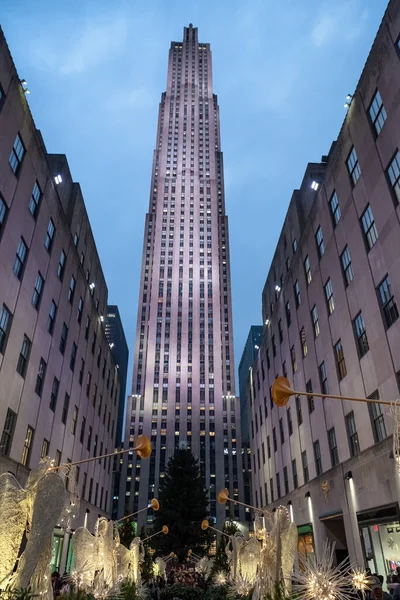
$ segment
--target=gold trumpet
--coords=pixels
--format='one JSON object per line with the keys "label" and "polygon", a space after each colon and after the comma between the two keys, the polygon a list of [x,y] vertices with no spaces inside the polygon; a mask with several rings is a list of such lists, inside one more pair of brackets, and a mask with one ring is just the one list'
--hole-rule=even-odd
{"label": "gold trumpet", "polygon": [[272,385],[272,397],[275,404],[279,407],[284,407],[288,402],[291,396],[296,395],[302,395],[308,397],[317,397],[324,398],[326,397],[334,399],[344,400],[368,403],[376,403],[390,406],[392,403],[388,401],[380,400],[375,400],[367,398],[363,398],[343,396],[327,394],[323,394],[312,392],[303,392],[291,390],[289,381],[286,377],[282,376],[277,378]]}
{"label": "gold trumpet", "polygon": [[201,529],[204,531],[208,529],[210,529],[225,536],[229,538],[230,536],[224,532],[210,525],[208,520],[206,519],[204,519],[201,524]]}
{"label": "gold trumpet", "polygon": [[249,508],[256,511],[261,510],[258,508],[247,504],[231,498],[229,496],[229,492],[226,488],[219,492],[219,493],[217,497],[217,500],[219,504],[224,504],[228,501],[232,502],[239,505]]}
{"label": "gold trumpet", "polygon": [[116,521],[114,522],[118,523],[136,515],[142,512],[146,511],[150,508],[151,508],[155,511],[159,511],[160,505],[157,499],[153,498],[151,501],[151,503],[147,506],[133,513],[127,515],[123,517]]}
{"label": "gold trumpet", "polygon": [[169,533],[169,529],[167,525],[164,525],[161,530],[141,540],[143,542],[147,541],[152,538],[162,533],[166,535],[167,534]]}

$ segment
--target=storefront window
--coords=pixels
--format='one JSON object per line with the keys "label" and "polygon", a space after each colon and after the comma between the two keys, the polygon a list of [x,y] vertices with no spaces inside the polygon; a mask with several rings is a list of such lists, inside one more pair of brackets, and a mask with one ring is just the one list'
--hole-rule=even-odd
{"label": "storefront window", "polygon": [[372,573],[375,573],[386,576],[396,571],[396,567],[400,566],[400,522],[393,522],[391,523],[369,525],[361,528],[365,555],[367,566],[371,569]]}
{"label": "storefront window", "polygon": [[[298,550],[299,556],[302,556],[305,561],[315,564],[314,539],[313,534],[313,530],[312,525],[304,525],[298,527]],[[299,566],[301,569],[301,561]]]}
{"label": "storefront window", "polygon": [[51,572],[55,571],[59,571],[61,560],[62,551],[63,545],[64,534],[62,530],[56,528],[54,532],[53,545],[51,563]]}

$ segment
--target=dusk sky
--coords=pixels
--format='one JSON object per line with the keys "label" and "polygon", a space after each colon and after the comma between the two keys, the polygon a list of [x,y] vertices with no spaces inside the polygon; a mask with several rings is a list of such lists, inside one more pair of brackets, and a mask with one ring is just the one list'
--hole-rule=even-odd
{"label": "dusk sky", "polygon": [[355,88],[387,4],[386,0],[218,0],[150,0],[146,2],[115,0],[0,0],[0,21],[20,76],[26,79],[31,93],[28,99],[37,127],[41,130],[49,152],[66,153],[74,180],[80,182],[109,291],[109,302],[119,304],[130,352],[128,394],[130,389],[145,213],[148,208],[150,179],[160,97],[166,86],[167,62],[170,42],[182,40],[184,26],[192,22],[199,30],[199,42],[210,42],[213,55],[213,86],[219,100],[225,171],[226,209],[229,217],[236,371],[250,324],[261,324],[261,293],[292,192],[300,184],[307,161],[319,161],[337,136],[345,116],[344,99]]}

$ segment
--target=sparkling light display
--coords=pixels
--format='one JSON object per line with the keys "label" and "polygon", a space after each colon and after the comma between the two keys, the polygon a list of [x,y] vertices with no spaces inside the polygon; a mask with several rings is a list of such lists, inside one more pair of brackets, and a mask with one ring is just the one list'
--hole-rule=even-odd
{"label": "sparkling light display", "polygon": [[348,600],[351,581],[348,566],[348,558],[337,566],[334,566],[334,545],[330,545],[328,541],[325,541],[321,558],[316,564],[304,560],[301,565],[301,570],[294,573],[295,587],[296,596],[298,600]]}
{"label": "sparkling light display", "polygon": [[365,569],[357,567],[353,567],[350,574],[351,575],[352,585],[355,591],[359,591],[358,590],[364,593],[369,590],[369,578]]}

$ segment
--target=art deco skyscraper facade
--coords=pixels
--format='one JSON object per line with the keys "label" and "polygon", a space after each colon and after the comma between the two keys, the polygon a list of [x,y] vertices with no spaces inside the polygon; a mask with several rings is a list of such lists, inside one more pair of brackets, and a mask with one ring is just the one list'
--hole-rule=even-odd
{"label": "art deco skyscraper facade", "polygon": [[[154,153],[149,210],[146,216],[135,353],[133,384],[126,422],[126,442],[132,444],[138,434],[143,433],[152,438],[153,454],[150,461],[140,461],[133,453],[124,464],[120,497],[120,511],[132,511],[143,507],[157,492],[169,458],[177,447],[189,447],[198,459],[210,500],[210,514],[221,523],[227,509],[215,502],[218,491],[226,486],[236,498],[242,481],[239,408],[235,397],[228,222],[225,212],[223,161],[220,142],[219,107],[212,89],[212,64],[209,44],[199,43],[197,29],[190,25],[184,32],[183,42],[172,42],[169,53],[167,90],[162,96],[159,111],[156,149]],[[242,516],[236,508],[235,518]]]}

